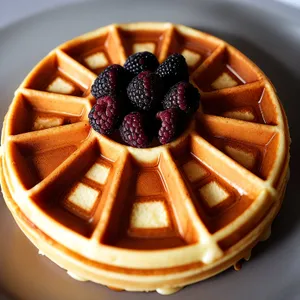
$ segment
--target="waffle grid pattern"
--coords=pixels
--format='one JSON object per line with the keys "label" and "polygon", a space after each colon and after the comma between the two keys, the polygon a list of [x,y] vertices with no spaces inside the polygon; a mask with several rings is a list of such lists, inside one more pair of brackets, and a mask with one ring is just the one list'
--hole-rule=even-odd
{"label": "waffle grid pattern", "polygon": [[[227,259],[241,248],[240,241],[251,232],[280,203],[288,161],[288,131],[285,117],[273,87],[264,74],[253,64],[235,49],[221,40],[184,26],[165,23],[111,25],[84,35],[60,46],[43,59],[24,81],[16,92],[14,100],[6,117],[1,146],[5,148],[3,163],[4,177],[12,179],[6,182],[12,197],[25,215],[41,230],[58,243],[89,260],[121,268],[156,270],[184,266],[200,262],[204,269],[215,262]],[[89,89],[94,79],[108,64],[115,63],[123,64],[130,53],[149,48],[162,62],[171,52],[183,52],[189,64],[191,79],[202,95],[202,105],[190,126],[182,136],[168,145],[147,149],[136,149],[119,144],[89,129],[87,114],[95,102]],[[142,202],[149,198],[148,207],[153,207],[153,219],[158,208],[156,202],[162,200],[169,219],[157,220],[162,223],[161,230],[153,228],[146,232],[152,238],[162,236],[174,240],[174,245],[140,252],[134,241],[126,245],[129,239],[138,240],[144,232],[134,227],[130,239],[122,233],[123,240],[111,238],[130,223],[128,206],[133,204],[128,188],[131,178],[138,178],[135,172],[135,166],[143,173],[157,177],[157,194],[153,194],[144,187],[132,197]],[[86,199],[84,209],[76,206],[82,194]],[[52,159],[51,170],[44,163]],[[59,149],[59,159],[51,154]],[[64,195],[57,194],[64,185]],[[93,171],[97,163],[99,175]],[[141,220],[137,220],[140,227],[145,226]],[[33,169],[32,178],[26,175]],[[144,34],[151,25],[151,33]],[[120,194],[127,195],[126,199],[121,198]],[[144,207],[139,205],[139,214]],[[125,221],[115,221],[124,217]]]}

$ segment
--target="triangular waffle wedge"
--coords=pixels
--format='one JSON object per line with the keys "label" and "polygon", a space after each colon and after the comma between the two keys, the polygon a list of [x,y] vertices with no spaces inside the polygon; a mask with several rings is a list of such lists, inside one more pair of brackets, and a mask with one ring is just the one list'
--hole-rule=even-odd
{"label": "triangular waffle wedge", "polygon": [[[172,293],[185,286],[214,275],[235,264],[243,258],[248,258],[252,248],[269,234],[271,224],[280,208],[288,178],[289,148],[289,134],[287,120],[274,88],[262,71],[236,49],[218,38],[184,26],[167,23],[134,23],[111,25],[76,38],[56,48],[33,69],[18,88],[5,118],[2,132],[1,161],[1,184],[6,203],[19,226],[39,250],[77,279],[89,280],[118,289],[132,291],[157,291],[163,294]],[[189,65],[191,80],[200,90],[202,103],[188,129],[172,143],[148,149],[138,149],[120,144],[92,130],[89,125],[87,115],[95,101],[89,88],[99,72],[112,63],[123,64],[130,54],[144,50],[154,52],[161,62],[171,53],[178,52],[184,55]]]}

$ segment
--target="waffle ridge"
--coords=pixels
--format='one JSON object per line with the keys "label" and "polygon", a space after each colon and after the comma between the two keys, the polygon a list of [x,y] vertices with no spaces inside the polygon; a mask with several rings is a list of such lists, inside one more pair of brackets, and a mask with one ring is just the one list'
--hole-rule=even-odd
{"label": "waffle ridge", "polygon": [[[286,116],[272,85],[264,73],[239,51],[220,39],[185,26],[167,23],[132,23],[110,25],[76,38],[57,47],[32,70],[17,90],[4,122],[2,133],[1,182],[6,203],[21,229],[36,246],[60,266],[81,278],[128,291],[156,291],[165,294],[218,273],[238,262],[258,243],[279,211],[287,182],[289,158],[289,133]],[[192,53],[193,66],[189,66],[191,81],[201,94],[201,106],[185,131],[174,142],[153,148],[138,149],[123,145],[90,129],[87,116],[96,101],[89,90],[99,70],[113,63],[123,65],[128,55],[146,43],[154,45],[154,52],[161,63],[171,52]],[[151,213],[153,228],[147,228],[142,219],[136,219],[141,228],[130,222],[133,207],[139,207],[139,213]],[[244,114],[249,111],[254,115],[250,122]],[[60,78],[65,83],[57,87],[56,78]],[[85,199],[85,207],[80,207],[80,196]],[[96,177],[93,169],[103,173]],[[235,118],[227,117],[233,110]],[[228,146],[235,150],[227,153]],[[163,210],[163,218],[158,217]],[[34,123],[43,121],[39,126]]]}

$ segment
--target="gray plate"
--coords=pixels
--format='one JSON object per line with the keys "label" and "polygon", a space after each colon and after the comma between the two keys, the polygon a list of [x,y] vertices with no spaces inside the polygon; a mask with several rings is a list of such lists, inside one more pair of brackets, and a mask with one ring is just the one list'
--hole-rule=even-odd
{"label": "gray plate", "polygon": [[[167,21],[185,24],[211,33],[224,39],[235,46],[251,58],[270,78],[276,87],[288,115],[293,143],[292,152],[291,179],[282,209],[274,224],[272,238],[257,247],[250,262],[245,264],[240,272],[229,270],[213,278],[186,288],[168,299],[218,299],[226,300],[249,299],[258,299],[287,300],[300,299],[300,204],[297,186],[297,171],[300,166],[297,153],[300,149],[298,125],[300,118],[299,102],[300,58],[299,54],[300,44],[300,12],[272,1],[261,1],[257,4],[246,1],[168,1],[150,0],[145,2],[128,0],[124,1],[106,0],[68,6],[41,14],[15,24],[0,31],[0,114],[3,118],[12,99],[14,91],[33,66],[52,49],[61,43],[83,33],[114,22],[151,21]],[[162,297],[155,293],[118,293],[96,284],[78,282],[67,276],[65,272],[45,258],[37,255],[37,251],[16,226],[2,199],[0,200],[0,298],[32,300],[92,299],[120,300],[157,299]]]}

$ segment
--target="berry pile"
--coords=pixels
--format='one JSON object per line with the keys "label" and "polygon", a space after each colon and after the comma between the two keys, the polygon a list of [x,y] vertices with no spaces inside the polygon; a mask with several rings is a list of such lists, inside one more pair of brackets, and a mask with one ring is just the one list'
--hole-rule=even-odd
{"label": "berry pile", "polygon": [[118,129],[123,142],[129,145],[138,148],[150,147],[154,137],[162,144],[166,144],[174,140],[183,131],[188,120],[198,108],[200,103],[200,95],[197,89],[189,81],[188,67],[184,57],[177,53],[170,55],[160,66],[156,56],[149,52],[140,52],[132,55],[127,59],[123,67],[119,65],[115,64],[108,67],[100,74],[94,82],[91,88],[91,93],[97,100],[89,114],[89,122],[93,129],[101,134],[110,135]]}

